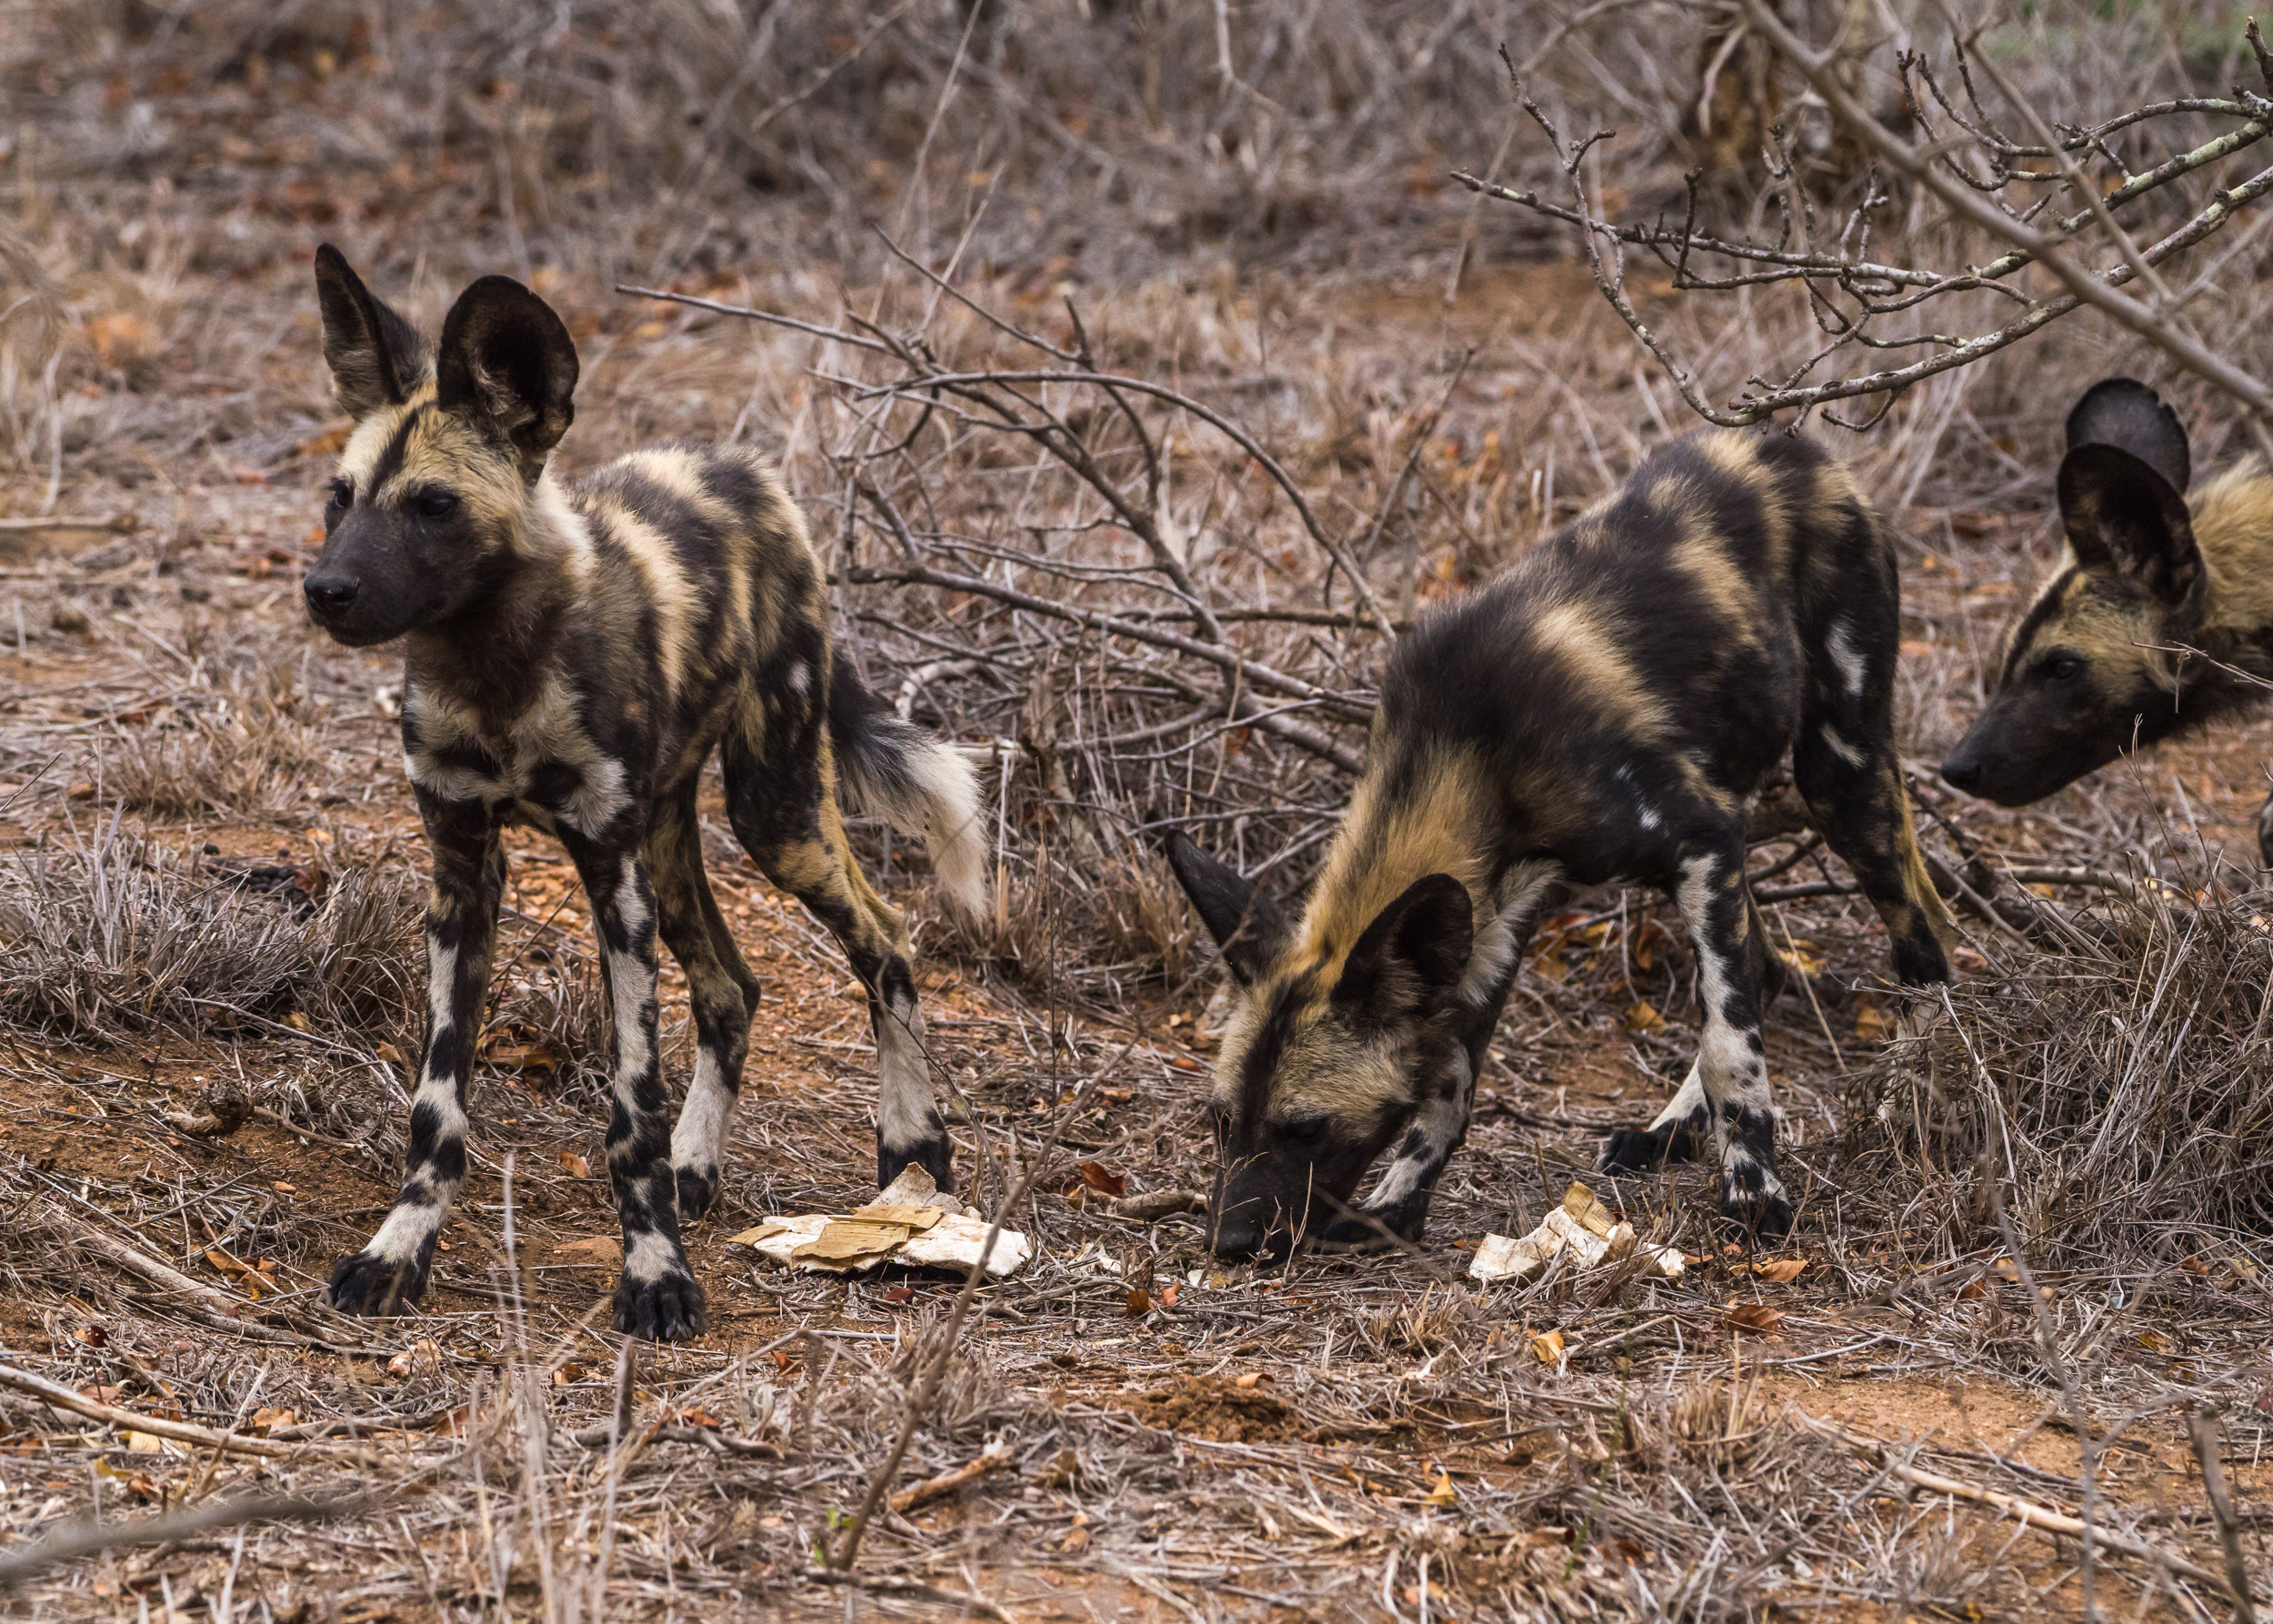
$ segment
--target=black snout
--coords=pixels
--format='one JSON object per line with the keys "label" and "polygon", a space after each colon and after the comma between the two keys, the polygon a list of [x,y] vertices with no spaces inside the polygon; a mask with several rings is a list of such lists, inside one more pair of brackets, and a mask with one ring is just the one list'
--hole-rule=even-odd
{"label": "black snout", "polygon": [[1983,774],[1983,765],[1978,757],[1966,752],[1960,752],[1947,758],[1940,767],[1940,775],[1950,786],[1962,791],[1973,791],[1980,783]]}
{"label": "black snout", "polygon": [[348,611],[358,595],[359,583],[345,576],[318,574],[308,576],[304,584],[304,592],[311,612],[318,620],[328,624],[338,620]]}
{"label": "black snout", "polygon": [[1265,1237],[1263,1227],[1248,1210],[1226,1216],[1213,1224],[1209,1238],[1211,1250],[1219,1258],[1237,1260],[1253,1258],[1263,1249]]}

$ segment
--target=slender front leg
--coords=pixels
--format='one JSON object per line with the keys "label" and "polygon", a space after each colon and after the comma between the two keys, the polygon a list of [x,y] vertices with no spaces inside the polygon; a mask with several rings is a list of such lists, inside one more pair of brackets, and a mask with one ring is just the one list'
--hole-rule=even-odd
{"label": "slender front leg", "polygon": [[1759,1017],[1759,998],[1750,947],[1752,917],[1744,880],[1741,829],[1731,837],[1692,849],[1683,856],[1678,900],[1697,956],[1699,994],[1706,1018],[1695,1072],[1708,1110],[1709,1150],[1722,1169],[1724,1217],[1757,1232],[1763,1243],[1778,1244],[1791,1228],[1792,1208],[1775,1168],[1773,1118]]}
{"label": "slender front leg", "polygon": [[328,1288],[332,1305],[350,1314],[385,1316],[417,1300],[425,1290],[439,1232],[466,1173],[466,1086],[479,1035],[506,867],[497,828],[486,807],[475,801],[443,801],[420,789],[417,796],[435,870],[426,921],[429,984],[426,1033],[412,1108],[406,1175],[387,1218],[364,1248],[337,1264]]}
{"label": "slender front leg", "polygon": [[656,897],[635,847],[592,841],[563,827],[562,838],[586,889],[601,946],[603,976],[614,1028],[613,1103],[606,1143],[608,1167],[619,1209],[624,1248],[623,1275],[613,1301],[616,1329],[656,1340],[677,1340],[699,1334],[706,1325],[705,1296],[686,1258],[678,1226],[675,1175],[670,1165],[670,1120],[661,1077],[657,1039]]}
{"label": "slender front leg", "polygon": [[1391,1160],[1363,1208],[1331,1223],[1320,1236],[1324,1246],[1387,1246],[1395,1238],[1416,1243],[1423,1233],[1434,1188],[1453,1154],[1463,1145],[1471,1122],[1476,1082],[1538,917],[1567,895],[1557,868],[1547,862],[1519,864],[1500,879],[1492,917],[1477,935],[1447,1047],[1421,1070],[1423,1093]]}

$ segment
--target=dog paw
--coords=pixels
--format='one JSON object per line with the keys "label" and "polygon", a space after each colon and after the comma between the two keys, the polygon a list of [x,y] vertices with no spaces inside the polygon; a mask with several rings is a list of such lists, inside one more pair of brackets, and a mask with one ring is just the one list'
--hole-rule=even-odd
{"label": "dog paw", "polygon": [[922,1167],[942,1194],[955,1191],[952,1143],[942,1126],[931,1136],[910,1146],[896,1148],[878,1144],[878,1188],[888,1188],[910,1162]]}
{"label": "dog paw", "polygon": [[707,1323],[705,1289],[689,1273],[671,1272],[651,1280],[635,1280],[626,1276],[619,1284],[614,1298],[614,1326],[617,1331],[644,1339],[660,1342],[684,1340],[701,1334]]}
{"label": "dog paw", "polygon": [[1747,1189],[1730,1180],[1725,1187],[1720,1213],[1727,1223],[1765,1250],[1778,1248],[1788,1238],[1794,1224],[1794,1208],[1780,1188]]}
{"label": "dog paw", "polygon": [[715,1166],[707,1168],[683,1167],[675,1168],[676,1213],[681,1225],[693,1223],[704,1217],[716,1197],[720,1184],[720,1169]]}
{"label": "dog paw", "polygon": [[427,1265],[425,1254],[406,1261],[390,1259],[365,1251],[343,1258],[334,1269],[326,1292],[331,1306],[342,1313],[362,1317],[388,1318],[410,1307],[422,1296],[426,1283]]}
{"label": "dog paw", "polygon": [[1673,1155],[1674,1129],[1668,1128],[1614,1129],[1597,1158],[1597,1171],[1612,1174],[1648,1172],[1662,1167]]}

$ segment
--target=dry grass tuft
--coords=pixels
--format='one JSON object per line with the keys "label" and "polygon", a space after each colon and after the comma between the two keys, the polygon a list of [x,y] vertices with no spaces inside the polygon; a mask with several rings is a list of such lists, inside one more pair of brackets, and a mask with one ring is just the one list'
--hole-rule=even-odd
{"label": "dry grass tuft", "polygon": [[335,1032],[400,1029],[405,1014],[424,1001],[416,967],[421,905],[414,877],[387,847],[352,851],[322,882],[322,904],[303,913],[282,887],[258,888],[245,873],[179,854],[126,829],[115,813],[84,832],[14,856],[0,867],[0,937],[14,944],[0,977],[0,1018],[21,1030],[62,1038],[117,1039],[158,1029],[198,1035],[234,1028],[241,1016],[275,1023],[298,1014],[306,1025]]}
{"label": "dry grass tuft", "polygon": [[1883,1156],[1916,1188],[1917,1234],[1944,1233],[1960,1250],[1997,1241],[1986,1180],[1998,1184],[2022,1233],[2065,1262],[2173,1241],[2188,1232],[2261,1234],[2273,1220],[2273,935],[2263,893],[2196,907],[2156,890],[2138,899],[2115,897],[2096,910],[2101,944],[2024,957],[1950,988],[1950,1008],[1849,1080],[1849,1121],[1867,1161]]}

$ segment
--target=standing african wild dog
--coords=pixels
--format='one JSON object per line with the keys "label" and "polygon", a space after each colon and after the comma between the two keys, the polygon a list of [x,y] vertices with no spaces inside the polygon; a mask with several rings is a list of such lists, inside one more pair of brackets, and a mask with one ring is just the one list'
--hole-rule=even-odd
{"label": "standing african wild dog", "polygon": [[[330,1299],[346,1312],[385,1315],[422,1294],[446,1211],[464,1178],[466,1088],[481,1026],[506,867],[500,829],[517,821],[552,831],[571,857],[591,902],[614,1025],[614,1100],[606,1145],[623,1229],[624,1268],[614,1307],[616,1328],[666,1340],[697,1333],[706,1313],[678,1233],[715,1196],[757,993],[702,867],[696,792],[706,757],[720,749],[731,826],[759,867],[835,933],[867,993],[880,1070],[879,1181],[916,1161],[951,1188],[951,1148],[932,1097],[904,924],[856,867],[839,816],[840,786],[902,825],[925,831],[944,886],[966,908],[983,900],[983,856],[971,771],[947,747],[881,709],[830,641],[821,572],[797,510],[760,456],[729,447],[645,449],[571,485],[546,473],[546,457],[570,423],[579,364],[567,329],[536,294],[500,276],[477,280],[454,304],[434,351],[325,245],[315,258],[325,348],[339,405],[356,421],[330,488],[325,548],[304,586],[313,617],[338,642],[362,647],[407,635],[402,724],[406,764],[431,848],[435,878],[426,919],[430,1001],[404,1184],[379,1231],[332,1275]],[[697,1031],[697,1059],[684,1108],[671,1129],[656,1048],[657,933],[686,973]]]}
{"label": "standing african wild dog", "polygon": [[[2071,412],[2056,489],[2067,542],[2055,569],[2008,636],[1996,694],[1941,769],[1951,786],[2008,807],[2047,797],[2135,747],[2168,738],[2260,697],[2273,673],[2273,478],[2257,456],[2246,456],[2190,497],[2191,454],[2185,427],[2150,388],[2125,377],[2095,384]],[[2273,867],[2273,798],[2258,818],[2260,859]],[[2177,646],[2201,651],[2207,662],[2168,652]]]}
{"label": "standing african wild dog", "polygon": [[1619,1172],[1709,1151],[1722,1171],[1722,1211],[1771,1238],[1788,1231],[1792,1208],[1777,1176],[1758,1009],[1768,952],[1744,880],[1747,798],[1788,748],[1811,817],[1890,928],[1896,973],[1908,984],[1947,980],[1949,924],[1916,845],[1892,735],[1899,589],[1889,536],[1842,466],[1803,440],[1723,432],[1694,435],[1660,450],[1605,501],[1491,580],[1427,616],[1389,654],[1364,777],[1298,920],[1177,834],[1169,857],[1241,989],[1210,1096],[1221,1158],[1214,1197],[1215,1249],[1232,1256],[1293,1246],[1314,1220],[1347,1213],[1366,1168],[1395,1141],[1397,1152],[1363,1210],[1324,1226],[1327,1243],[1420,1234],[1434,1182],[1467,1132],[1475,1078],[1536,918],[1571,887],[1621,882],[1657,885],[1677,899],[1694,939],[1706,1028],[1688,1079],[1648,1128],[1615,1134],[1600,1164]]}

